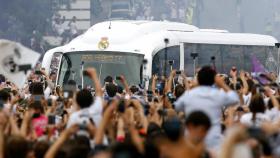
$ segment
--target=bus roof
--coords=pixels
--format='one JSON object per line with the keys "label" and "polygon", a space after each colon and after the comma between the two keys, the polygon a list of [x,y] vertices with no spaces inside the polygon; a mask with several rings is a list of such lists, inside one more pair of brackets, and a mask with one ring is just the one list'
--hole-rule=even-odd
{"label": "bus roof", "polygon": [[249,45],[268,46],[275,46],[275,43],[279,42],[274,38],[274,37],[266,35],[253,34],[243,33],[227,33],[205,32],[193,32],[179,33],[175,32],[176,36],[178,37],[180,42],[181,41],[187,43],[195,43],[214,44],[237,45]]}
{"label": "bus roof", "polygon": [[192,25],[182,23],[162,21],[138,21],[118,20],[116,21],[108,21],[99,23],[91,27],[83,34],[73,40],[67,45],[63,46],[64,52],[95,50],[99,50],[98,45],[103,38],[107,39],[110,44],[108,48],[101,51],[116,51],[136,53],[145,54],[151,50],[159,50],[165,47],[164,38],[169,38],[169,46],[179,45],[179,43],[196,43],[215,44],[238,45],[247,45],[270,46],[274,46],[277,41],[274,37],[266,35],[235,33],[230,33],[226,30],[206,29],[200,29]]}

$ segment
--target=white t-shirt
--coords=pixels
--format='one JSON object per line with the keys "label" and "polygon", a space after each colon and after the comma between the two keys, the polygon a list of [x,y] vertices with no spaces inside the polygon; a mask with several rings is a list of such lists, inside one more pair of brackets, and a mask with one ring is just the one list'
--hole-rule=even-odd
{"label": "white t-shirt", "polygon": [[252,93],[248,93],[250,94],[244,95],[243,96],[244,105],[250,106],[249,105],[252,97]]}
{"label": "white t-shirt", "polygon": [[269,110],[266,110],[265,113],[270,119],[271,121],[275,122],[280,120],[280,112],[278,108],[275,107]]}
{"label": "white t-shirt", "polygon": [[93,118],[92,119],[97,127],[98,127],[102,118],[102,112],[103,108],[102,103],[102,98],[100,97],[96,97],[94,102],[90,107],[82,109],[78,111],[72,113],[69,118],[67,125],[67,129],[68,128],[75,124],[81,125],[82,124],[88,124],[89,122],[89,118]]}
{"label": "white t-shirt", "polygon": [[256,120],[254,121],[252,120],[253,114],[254,113],[247,113],[243,115],[242,116],[240,120],[241,123],[248,126],[255,126],[260,127],[262,123],[269,121],[270,121],[270,118],[266,115],[263,113],[257,113],[256,116]]}
{"label": "white t-shirt", "polygon": [[239,103],[239,98],[237,94],[233,91],[226,92],[219,89],[208,86],[200,86],[188,91],[186,91],[174,104],[177,111],[184,111],[186,116],[195,111],[201,111],[208,115],[211,120],[212,126],[209,131],[206,138],[206,144],[208,148],[212,149],[218,147],[220,144],[222,139],[220,121],[221,114],[221,110],[224,106],[228,106],[235,105]]}

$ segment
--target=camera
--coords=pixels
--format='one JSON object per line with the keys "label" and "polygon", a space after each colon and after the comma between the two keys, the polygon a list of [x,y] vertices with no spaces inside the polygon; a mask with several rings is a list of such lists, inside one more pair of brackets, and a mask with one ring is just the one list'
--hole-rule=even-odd
{"label": "camera", "polygon": [[147,59],[143,59],[142,63],[145,65],[149,62],[148,61]]}
{"label": "camera", "polygon": [[198,53],[191,53],[191,56],[194,60],[197,56],[198,58]]}
{"label": "camera", "polygon": [[50,97],[47,101],[47,104],[50,108],[52,105],[52,99]]}
{"label": "camera", "polygon": [[167,95],[168,100],[172,103],[174,103],[176,101],[176,97],[170,92],[168,92]]}
{"label": "camera", "polygon": [[79,124],[79,129],[82,130],[87,130],[87,123],[85,121],[81,124]]}
{"label": "camera", "polygon": [[42,72],[39,70],[35,70],[35,74],[38,75],[42,75]]}
{"label": "camera", "polygon": [[153,92],[151,91],[147,91],[147,98],[148,102],[152,102],[153,100]]}
{"label": "camera", "polygon": [[74,93],[76,90],[76,86],[71,84],[66,84],[65,86],[64,84],[63,91],[63,95],[64,99],[72,98],[74,94]]}
{"label": "camera", "polygon": [[116,80],[121,80],[121,77],[120,76],[116,76]]}
{"label": "camera", "polygon": [[167,38],[165,38],[164,41],[167,45],[169,43],[169,39]]}
{"label": "camera", "polygon": [[48,124],[50,125],[54,125],[56,123],[56,119],[55,115],[49,115],[48,118]]}
{"label": "camera", "polygon": [[174,60],[170,60],[168,61],[169,65],[173,65],[174,64]]}

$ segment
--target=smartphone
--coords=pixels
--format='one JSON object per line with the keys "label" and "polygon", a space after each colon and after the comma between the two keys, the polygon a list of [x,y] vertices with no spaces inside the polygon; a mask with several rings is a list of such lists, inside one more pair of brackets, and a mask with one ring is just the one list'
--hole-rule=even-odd
{"label": "smartphone", "polygon": [[176,71],[177,76],[178,75],[181,75],[181,71]]}
{"label": "smartphone", "polygon": [[43,96],[41,95],[33,95],[34,99],[34,101],[41,101],[41,100]]}
{"label": "smartphone", "polygon": [[56,119],[55,115],[49,115],[48,118],[48,124],[50,125],[54,125],[56,123]]}
{"label": "smartphone", "polygon": [[50,108],[52,105],[52,99],[50,97],[47,101],[47,104]]}
{"label": "smartphone", "polygon": [[65,99],[70,98],[72,98],[74,94],[76,91],[76,86],[75,85],[67,84],[68,85],[64,85],[63,88],[63,96]]}
{"label": "smartphone", "polygon": [[87,123],[85,122],[81,123],[83,124],[79,124],[79,129],[82,130],[87,130]]}
{"label": "smartphone", "polygon": [[90,76],[88,72],[84,70],[83,73],[84,76]]}
{"label": "smartphone", "polygon": [[120,76],[116,76],[116,80],[121,80],[121,77]]}
{"label": "smartphone", "polygon": [[35,70],[35,74],[37,75],[41,75],[42,74],[40,70]]}
{"label": "smartphone", "polygon": [[168,61],[169,65],[173,65],[174,64],[174,60],[170,60]]}
{"label": "smartphone", "polygon": [[69,92],[64,92],[63,94],[63,98],[66,99],[70,98],[69,97]]}
{"label": "smartphone", "polygon": [[10,81],[6,81],[6,84],[9,85],[12,83]]}

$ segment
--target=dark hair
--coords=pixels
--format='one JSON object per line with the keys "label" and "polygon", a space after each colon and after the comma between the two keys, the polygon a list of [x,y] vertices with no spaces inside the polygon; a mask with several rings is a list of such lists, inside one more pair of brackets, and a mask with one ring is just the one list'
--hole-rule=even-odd
{"label": "dark hair", "polygon": [[254,81],[250,79],[247,80],[248,88],[248,92],[252,92],[253,89],[255,84],[254,85]]}
{"label": "dark hair", "polygon": [[108,83],[110,84],[106,85],[106,91],[109,97],[114,97],[116,94],[118,90],[118,87],[112,83]]}
{"label": "dark hair", "polygon": [[3,157],[8,158],[26,158],[29,149],[28,142],[23,137],[19,136],[9,136],[11,137],[7,137],[7,139],[5,143],[5,148],[4,150],[5,156]]}
{"label": "dark hair", "polygon": [[117,86],[117,92],[120,94],[124,93],[123,92],[123,88],[121,86]]}
{"label": "dark hair", "polygon": [[7,90],[3,89],[4,90],[0,90],[0,100],[4,101],[5,102],[11,99],[11,95],[10,94]]}
{"label": "dark hair", "polygon": [[253,95],[253,96],[250,103],[249,108],[253,115],[252,120],[255,121],[256,119],[256,113],[264,113],[266,108],[265,109],[265,104],[263,98],[260,94],[255,94],[257,95]]}
{"label": "dark hair", "polygon": [[[269,99],[268,103],[267,108],[270,110],[274,107],[271,99]],[[276,98],[279,103],[280,103],[280,97],[278,97]]]}
{"label": "dark hair", "polygon": [[74,143],[72,147],[72,150],[69,150],[69,153],[67,154],[67,158],[75,158],[79,157],[80,158],[87,158],[90,151],[90,142],[89,138],[88,138],[85,136],[77,136],[74,141],[73,143]]}
{"label": "dark hair", "polygon": [[131,94],[132,93],[134,94],[139,91],[139,88],[136,86],[134,85],[130,87]]}
{"label": "dark hair", "polygon": [[205,67],[202,67],[198,73],[198,77],[197,75],[199,85],[211,86],[213,85],[215,80],[216,72],[212,67],[208,66],[203,66]]}
{"label": "dark hair", "polygon": [[185,93],[185,88],[181,85],[177,85],[175,88],[175,94],[176,98],[179,98],[182,94],[183,96],[184,91]]}
{"label": "dark hair", "polygon": [[49,76],[56,75],[56,73],[55,72],[51,72],[49,75]]}
{"label": "dark hair", "polygon": [[190,113],[186,119],[185,123],[186,125],[190,125],[190,124],[194,126],[204,126],[206,130],[209,130],[211,126],[211,122],[209,116],[203,112],[201,111],[194,111],[196,112],[192,112],[191,115]]}
{"label": "dark hair", "polygon": [[111,76],[107,76],[106,78],[105,76],[104,82],[112,83],[113,82],[113,78]]}
{"label": "dark hair", "polygon": [[155,123],[151,122],[152,123],[149,123],[147,131],[147,135],[148,139],[154,139],[156,137],[161,136],[163,135],[163,131],[160,126]]}
{"label": "dark hair", "polygon": [[38,141],[40,142],[36,142],[34,146],[34,150],[35,156],[37,158],[44,158],[44,156],[46,153],[50,145],[49,144],[47,141]]}
{"label": "dark hair", "polygon": [[172,141],[177,141],[183,134],[183,127],[179,119],[175,117],[171,118],[167,119],[169,120],[164,121],[162,127],[167,137]]}
{"label": "dark hair", "polygon": [[29,104],[29,108],[32,109],[38,110],[42,113],[44,113],[44,109],[42,103],[41,105],[41,101],[35,101],[33,102],[32,102]]}
{"label": "dark hair", "polygon": [[43,84],[39,82],[34,82],[30,84],[29,89],[30,93],[34,95],[43,95],[44,93]]}
{"label": "dark hair", "polygon": [[81,107],[79,108],[86,108],[90,106],[93,102],[93,97],[90,91],[86,89],[82,89],[84,90],[79,91],[76,96],[76,100],[77,104]]}
{"label": "dark hair", "polygon": [[112,149],[112,158],[119,158],[123,157],[130,158],[139,158],[143,157],[139,152],[135,146],[133,144],[125,142],[126,143],[119,143],[113,146]]}

